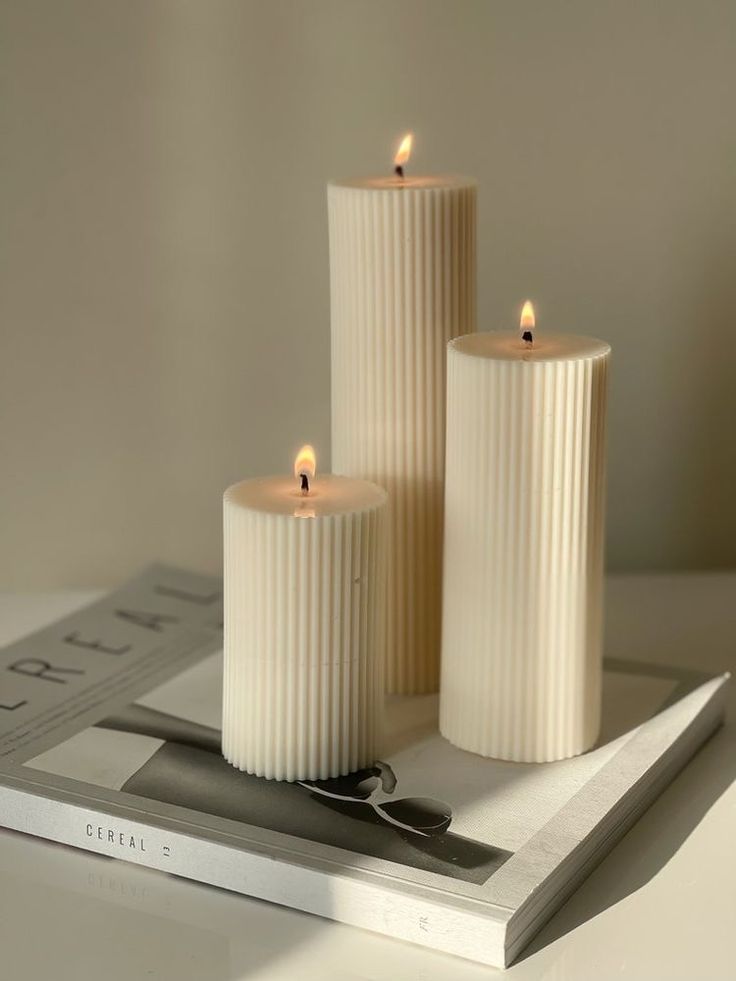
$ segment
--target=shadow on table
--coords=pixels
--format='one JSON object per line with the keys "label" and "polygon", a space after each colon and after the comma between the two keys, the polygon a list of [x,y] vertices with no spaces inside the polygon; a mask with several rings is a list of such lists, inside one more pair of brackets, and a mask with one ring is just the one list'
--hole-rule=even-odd
{"label": "shadow on table", "polygon": [[639,819],[614,849],[580,886],[520,955],[516,963],[522,962],[640,889],[656,876],[674,855],[710,809],[736,779],[736,726],[732,722],[718,730],[684,769]]}

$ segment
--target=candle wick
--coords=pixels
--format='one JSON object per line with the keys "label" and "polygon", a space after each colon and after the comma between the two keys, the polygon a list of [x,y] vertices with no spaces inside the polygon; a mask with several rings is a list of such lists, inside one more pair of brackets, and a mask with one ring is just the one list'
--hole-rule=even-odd
{"label": "candle wick", "polygon": [[305,473],[300,473],[300,487],[302,495],[305,496],[309,494],[310,487],[308,475]]}
{"label": "candle wick", "polygon": [[533,334],[531,330],[525,330],[522,334],[522,340],[527,348],[532,348],[533,344]]}
{"label": "candle wick", "polygon": [[398,164],[395,167],[395,173],[400,179],[404,180],[404,170],[402,165]]}

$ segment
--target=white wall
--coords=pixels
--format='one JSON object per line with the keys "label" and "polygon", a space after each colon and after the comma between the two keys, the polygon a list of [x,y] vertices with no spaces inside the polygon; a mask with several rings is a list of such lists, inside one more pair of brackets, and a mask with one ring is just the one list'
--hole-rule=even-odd
{"label": "white wall", "polygon": [[214,570],[220,561],[220,494],[226,483],[250,474],[287,469],[295,446],[308,439],[329,459],[329,326],[325,182],[328,177],[386,170],[396,137],[411,127],[417,136],[416,169],[467,171],[480,181],[480,319],[484,328],[514,327],[514,314],[527,294],[537,302],[540,327],[594,333],[611,341],[615,355],[610,427],[609,560],[614,569],[736,565],[736,326],[736,132],[734,125],[736,6],[728,0],[498,2],[162,0],[0,0],[0,588],[113,582],[152,556]]}

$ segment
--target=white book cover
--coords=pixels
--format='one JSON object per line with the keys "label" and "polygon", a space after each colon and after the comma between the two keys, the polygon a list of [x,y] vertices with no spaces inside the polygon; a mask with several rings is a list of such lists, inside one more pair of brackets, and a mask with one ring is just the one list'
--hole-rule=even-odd
{"label": "white book cover", "polygon": [[149,866],[499,966],[509,964],[538,929],[721,721],[723,678],[617,660],[605,662],[603,730],[597,746],[578,758],[549,764],[518,764],[482,758],[452,747],[437,731],[437,696],[387,697],[381,758],[362,771],[334,780],[286,783],[249,776],[231,767],[220,755],[222,594],[220,580],[154,565],[130,583],[96,603],[0,651],[0,823],[14,829]]}

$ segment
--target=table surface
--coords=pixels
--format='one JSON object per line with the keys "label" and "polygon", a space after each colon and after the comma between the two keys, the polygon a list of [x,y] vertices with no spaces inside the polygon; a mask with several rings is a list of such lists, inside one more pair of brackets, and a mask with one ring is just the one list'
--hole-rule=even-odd
{"label": "table surface", "polygon": [[[139,867],[6,831],[0,831],[0,976],[17,981],[82,981],[156,979],[160,981],[240,981],[244,979],[372,979],[487,979],[494,970],[402,942]],[[736,682],[731,687],[726,723],[547,925],[506,975],[514,981],[565,981],[734,979],[733,942],[736,916]],[[711,573],[694,575],[618,576],[607,580],[607,655],[719,672],[736,668],[736,574]],[[98,594],[69,592],[40,595],[0,595],[0,643],[7,643],[93,599]]]}

